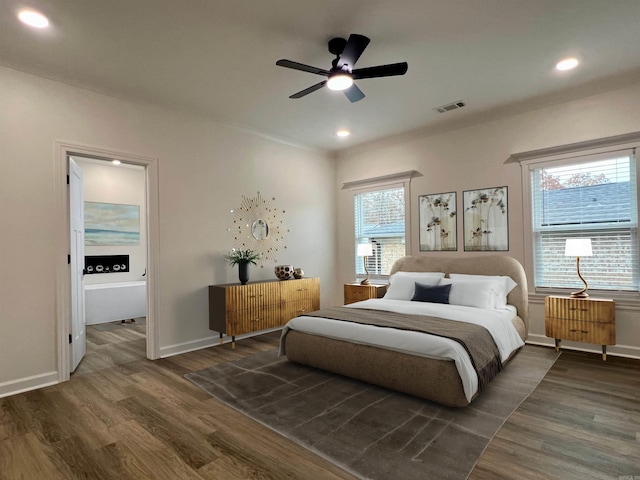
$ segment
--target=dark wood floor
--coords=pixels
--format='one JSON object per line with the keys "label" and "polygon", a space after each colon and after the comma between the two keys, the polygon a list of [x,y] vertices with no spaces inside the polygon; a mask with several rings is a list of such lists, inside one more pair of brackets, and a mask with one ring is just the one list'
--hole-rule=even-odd
{"label": "dark wood floor", "polygon": [[[0,479],[277,479],[352,479],[351,475],[215,400],[181,376],[186,373],[272,348],[277,344],[278,332],[239,341],[235,350],[228,344],[152,362],[144,359],[144,343],[133,333],[105,327],[107,331],[90,336],[89,353],[102,352],[80,367],[69,382],[35,391],[0,399]],[[611,357],[604,364],[597,355],[565,351],[534,393],[525,401],[500,431],[483,455],[470,479],[599,479],[618,480],[640,476],[640,362]],[[115,337],[126,336],[124,352],[117,352]],[[136,354],[132,345],[137,341],[140,346]]]}

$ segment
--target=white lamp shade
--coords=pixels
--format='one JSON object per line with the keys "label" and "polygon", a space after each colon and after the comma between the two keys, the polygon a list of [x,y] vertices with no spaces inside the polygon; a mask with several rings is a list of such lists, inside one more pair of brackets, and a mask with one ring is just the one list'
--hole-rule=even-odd
{"label": "white lamp shade", "polygon": [[364,244],[358,244],[357,247],[357,256],[368,256],[372,255],[373,251],[372,250],[372,246],[369,242]]}
{"label": "white lamp shade", "polygon": [[571,239],[566,239],[565,252],[565,256],[572,256],[576,257],[580,256],[592,256],[592,250],[591,239],[577,238]]}

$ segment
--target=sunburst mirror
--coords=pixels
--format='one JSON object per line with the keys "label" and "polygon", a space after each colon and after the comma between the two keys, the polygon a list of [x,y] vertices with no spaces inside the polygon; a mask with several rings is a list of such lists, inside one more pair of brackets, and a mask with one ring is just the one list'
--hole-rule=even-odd
{"label": "sunburst mirror", "polygon": [[233,226],[227,230],[234,235],[234,249],[239,250],[251,250],[261,254],[259,265],[264,268],[264,262],[271,260],[277,263],[277,256],[281,249],[287,249],[284,240],[285,234],[289,232],[284,223],[285,210],[280,210],[275,207],[275,198],[264,199],[259,191],[255,197],[247,197],[243,195],[241,205],[230,212],[233,214]]}

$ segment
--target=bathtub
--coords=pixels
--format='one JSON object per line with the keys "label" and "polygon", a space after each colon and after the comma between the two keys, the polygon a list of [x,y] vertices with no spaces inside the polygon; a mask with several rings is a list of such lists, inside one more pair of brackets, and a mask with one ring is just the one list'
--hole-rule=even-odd
{"label": "bathtub", "polygon": [[135,281],[133,282],[127,282],[89,285],[85,285],[85,300],[86,324],[90,325],[130,319],[146,316],[146,281]]}

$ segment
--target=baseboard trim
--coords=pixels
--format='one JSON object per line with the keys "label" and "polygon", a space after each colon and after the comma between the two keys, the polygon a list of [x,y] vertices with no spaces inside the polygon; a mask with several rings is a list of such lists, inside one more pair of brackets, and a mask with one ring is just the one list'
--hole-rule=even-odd
{"label": "baseboard trim", "polygon": [[[612,346],[607,346],[607,356],[616,356],[636,359],[640,359],[640,347],[623,345],[616,345]],[[562,348],[568,350],[582,351],[591,353],[602,354],[601,346],[594,346],[590,344],[577,343],[563,340],[562,343]],[[525,343],[533,345],[546,346],[554,347],[555,345],[554,339],[542,335],[530,334],[529,335]]]}
{"label": "baseboard trim", "polygon": [[58,372],[56,371],[23,378],[2,383],[0,383],[0,398],[6,397],[50,386],[59,383]]}
{"label": "baseboard trim", "polygon": [[[160,358],[165,358],[202,349],[212,347],[220,346],[219,336],[209,337],[188,342],[168,346],[164,347],[160,347]],[[249,338],[254,336],[281,330],[281,327],[236,336],[236,342],[237,342],[245,338]],[[231,343],[231,337],[224,336],[223,339],[223,344]]]}

